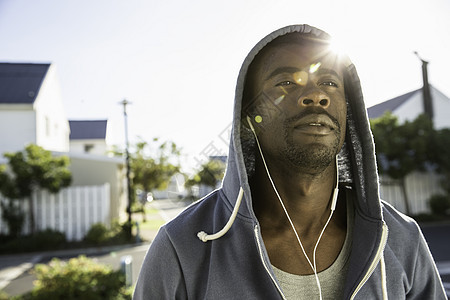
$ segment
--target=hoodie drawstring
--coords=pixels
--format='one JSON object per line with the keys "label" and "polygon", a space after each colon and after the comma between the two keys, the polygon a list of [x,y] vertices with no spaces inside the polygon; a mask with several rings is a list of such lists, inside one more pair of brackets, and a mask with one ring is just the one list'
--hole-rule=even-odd
{"label": "hoodie drawstring", "polygon": [[201,241],[206,242],[210,240],[213,240],[218,239],[224,235],[230,229],[233,224],[238,212],[243,196],[244,191],[242,187],[240,187],[239,193],[236,202],[235,206],[229,219],[225,226],[218,232],[214,234],[207,234],[207,233],[203,231],[197,232],[197,236]]}
{"label": "hoodie drawstring", "polygon": [[383,300],[388,300],[387,286],[386,275],[386,268],[384,256],[384,252],[381,257],[380,265],[381,275],[381,280],[382,280],[381,284],[382,288]]}
{"label": "hoodie drawstring", "polygon": [[[233,210],[231,215],[228,221],[224,227],[218,232],[214,234],[208,234],[204,231],[197,232],[197,236],[201,241],[206,243],[207,241],[214,240],[218,239],[227,233],[233,224],[236,218],[243,196],[244,192],[242,187],[240,187],[239,193]],[[388,300],[387,284],[386,273],[386,268],[384,256],[382,252],[380,262],[381,282],[381,286],[382,290],[383,300]]]}

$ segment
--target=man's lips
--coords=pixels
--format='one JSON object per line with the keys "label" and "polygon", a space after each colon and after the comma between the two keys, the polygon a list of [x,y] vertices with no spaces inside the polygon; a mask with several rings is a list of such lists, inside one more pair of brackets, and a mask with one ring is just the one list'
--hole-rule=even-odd
{"label": "man's lips", "polygon": [[303,117],[293,123],[293,129],[297,130],[307,134],[318,135],[326,135],[337,129],[337,127],[331,119],[327,115],[323,114],[311,114]]}

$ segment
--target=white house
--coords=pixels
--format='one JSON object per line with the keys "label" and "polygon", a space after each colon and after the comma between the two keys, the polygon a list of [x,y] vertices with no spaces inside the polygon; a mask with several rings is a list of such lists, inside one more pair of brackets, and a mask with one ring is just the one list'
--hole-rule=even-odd
{"label": "white house", "polygon": [[[65,190],[56,196],[34,197],[43,203],[36,203],[35,207],[41,207],[43,213],[42,222],[49,220],[62,220],[58,222],[50,223],[51,227],[60,230],[73,227],[64,225],[62,216],[72,216],[71,210],[80,212],[84,210],[84,225],[80,227],[76,234],[69,229],[68,235],[79,239],[95,220],[109,222],[120,217],[127,203],[127,191],[125,177],[124,159],[105,156],[107,147],[105,139],[107,120],[79,121],[68,121],[65,115],[55,68],[53,64],[15,63],[0,63],[0,164],[6,163],[2,153],[22,151],[27,144],[36,144],[47,150],[52,151],[54,155],[68,155],[71,161],[72,184],[69,190]],[[108,217],[102,218],[86,217],[94,206],[96,211],[107,210],[95,215]],[[75,204],[84,205],[85,208],[76,208],[71,206],[70,211],[65,211],[69,202],[76,198]],[[90,202],[91,198],[101,204],[97,207]],[[74,223],[81,221],[73,218]],[[3,230],[0,221],[0,233]],[[70,196],[74,193],[79,196]],[[58,223],[60,227],[55,227]],[[104,192],[105,187],[108,191]]]}
{"label": "white house", "polygon": [[64,112],[55,67],[50,64],[8,63],[0,63],[0,154],[22,150],[28,143],[34,143],[50,151],[69,152],[69,124]]}
{"label": "white house", "polygon": [[[391,111],[393,115],[397,116],[400,123],[404,123],[405,120],[413,121],[416,117],[424,112],[423,96],[422,89],[419,89],[383,102],[373,106],[367,109],[369,118],[372,119],[380,117],[387,111]],[[430,85],[430,89],[433,106],[433,117],[434,127],[437,129],[450,128],[450,120],[449,116],[450,110],[450,98],[449,98],[438,90]]]}
{"label": "white house", "polygon": [[70,128],[70,153],[87,153],[99,155],[105,155],[107,151],[106,135],[107,131],[107,120],[69,120]]}
{"label": "white house", "polygon": [[[398,118],[399,122],[403,124],[406,120],[412,121],[425,111],[424,99],[422,89],[416,90],[383,102],[368,108],[367,111],[370,119],[381,117],[386,111],[389,111]],[[411,214],[416,214],[428,212],[427,200],[434,194],[444,193],[440,185],[441,176],[433,172],[414,172],[406,177],[406,183]],[[434,87],[430,85],[430,91],[433,110],[433,124],[436,129],[450,128],[450,120],[449,116],[450,110],[450,99]],[[380,191],[381,197],[392,204],[401,211],[406,212],[402,193],[399,185],[386,176],[380,176]]]}
{"label": "white house", "polygon": [[70,169],[73,177],[72,186],[100,185],[108,182],[111,191],[110,195],[111,199],[110,204],[111,208],[110,219],[120,219],[120,212],[125,212],[127,202],[126,183],[126,170],[123,158],[107,156],[107,145],[106,141],[107,125],[107,120],[70,120],[70,150],[69,155],[71,162]]}

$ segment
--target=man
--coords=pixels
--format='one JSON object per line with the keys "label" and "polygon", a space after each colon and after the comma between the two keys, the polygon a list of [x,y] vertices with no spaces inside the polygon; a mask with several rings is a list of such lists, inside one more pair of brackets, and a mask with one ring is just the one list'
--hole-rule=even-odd
{"label": "man", "polygon": [[221,188],[188,208],[174,220],[162,227],[147,253],[136,287],[134,299],[386,299],[446,299],[438,273],[425,241],[416,223],[379,199],[374,147],[357,74],[349,59],[330,50],[328,34],[304,24],[282,28],[270,34],[254,47],[244,62],[237,83],[233,124],[227,170]]}

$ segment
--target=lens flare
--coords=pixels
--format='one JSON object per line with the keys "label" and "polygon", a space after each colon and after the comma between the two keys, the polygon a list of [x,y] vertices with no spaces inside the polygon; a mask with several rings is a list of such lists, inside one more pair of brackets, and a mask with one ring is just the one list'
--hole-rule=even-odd
{"label": "lens flare", "polygon": [[277,105],[283,101],[285,97],[285,95],[283,95],[274,100],[274,104]]}
{"label": "lens flare", "polygon": [[258,116],[254,116],[256,117],[254,118],[256,123],[261,123],[262,121],[262,117],[260,115],[256,115]]}
{"label": "lens flare", "polygon": [[320,67],[321,66],[321,62],[317,62],[319,63],[312,64],[310,65],[309,72],[311,74],[315,73]]}
{"label": "lens flare", "polygon": [[307,84],[308,78],[308,73],[304,71],[300,71],[295,73],[294,74],[294,79],[298,85],[305,86]]}

